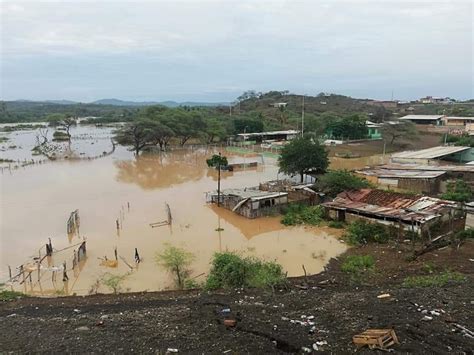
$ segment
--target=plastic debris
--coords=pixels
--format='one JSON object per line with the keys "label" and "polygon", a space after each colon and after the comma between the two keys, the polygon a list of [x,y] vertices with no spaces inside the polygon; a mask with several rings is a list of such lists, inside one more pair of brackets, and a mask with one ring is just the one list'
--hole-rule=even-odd
{"label": "plastic debris", "polygon": [[420,320],[425,321],[429,321],[433,320],[433,317],[429,316],[425,316]]}
{"label": "plastic debris", "polygon": [[382,299],[391,297],[392,296],[388,293],[385,293],[377,296],[378,299]]}
{"label": "plastic debris", "polygon": [[174,348],[169,348],[168,347],[167,352],[174,353],[178,353],[179,352],[178,349]]}

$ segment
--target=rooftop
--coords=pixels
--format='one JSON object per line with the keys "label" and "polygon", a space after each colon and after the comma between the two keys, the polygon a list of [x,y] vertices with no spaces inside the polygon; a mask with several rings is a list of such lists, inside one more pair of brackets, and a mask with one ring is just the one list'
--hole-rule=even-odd
{"label": "rooftop", "polygon": [[425,170],[395,169],[387,169],[384,168],[380,169],[369,169],[359,170],[355,172],[357,173],[369,176],[375,176],[381,178],[399,178],[422,179],[436,178],[445,174],[447,172],[442,170],[434,171]]}
{"label": "rooftop", "polygon": [[236,135],[244,137],[254,136],[273,135],[283,135],[288,134],[286,135],[295,134],[299,134],[300,132],[296,130],[284,130],[280,131],[271,131],[263,132],[245,133],[241,133]]}
{"label": "rooftop", "polygon": [[449,155],[470,149],[470,147],[456,146],[439,146],[435,147],[413,151],[406,151],[392,154],[392,158],[401,158],[422,159],[433,159]]}
{"label": "rooftop", "polygon": [[389,170],[392,169],[396,170],[400,169],[407,170],[432,171],[455,172],[470,172],[474,173],[474,166],[469,163],[462,165],[429,165],[407,164],[389,164],[380,166],[381,169],[385,169]]}
{"label": "rooftop", "polygon": [[398,118],[401,120],[438,120],[444,117],[444,115],[419,115],[411,114],[413,115],[408,115]]}
{"label": "rooftop", "polygon": [[248,188],[246,189],[226,189],[221,191],[221,195],[236,196],[242,199],[250,199],[253,201],[257,201],[263,199],[278,197],[285,196],[289,194],[285,192],[275,192],[263,191],[252,188]]}
{"label": "rooftop", "polygon": [[323,206],[339,210],[344,210],[386,218],[408,222],[414,221],[422,223],[440,216],[441,210],[447,207],[455,207],[455,202],[424,196],[416,196],[371,189],[361,189],[363,190],[346,191],[340,194],[331,202],[322,203]]}

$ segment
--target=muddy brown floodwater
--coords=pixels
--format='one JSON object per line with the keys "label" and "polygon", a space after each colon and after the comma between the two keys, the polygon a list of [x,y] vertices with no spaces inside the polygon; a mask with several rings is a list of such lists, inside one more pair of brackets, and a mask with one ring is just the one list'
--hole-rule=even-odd
{"label": "muddy brown floodwater", "polygon": [[[205,161],[214,151],[203,149],[187,149],[154,155],[146,155],[136,160],[126,149],[118,147],[114,154],[100,159],[87,161],[58,161],[1,174],[0,267],[2,281],[8,278],[8,264],[12,267],[13,274],[18,272],[15,268],[38,255],[38,249],[51,238],[54,249],[70,248],[53,254],[48,266],[60,266],[65,260],[71,268],[73,251],[84,237],[87,241],[87,258],[75,272],[68,272],[69,280],[64,283],[60,273],[53,282],[51,270],[42,270],[38,282],[38,273],[34,271],[29,282],[12,284],[15,289],[32,294],[50,295],[65,294],[87,294],[94,284],[106,273],[121,275],[129,273],[122,286],[124,291],[162,290],[173,287],[172,276],[154,263],[154,255],[165,247],[166,243],[185,248],[193,253],[195,258],[192,264],[193,276],[208,273],[213,253],[227,250],[260,257],[281,263],[290,276],[301,275],[303,263],[308,273],[318,273],[330,259],[345,251],[346,247],[335,238],[341,231],[329,228],[289,227],[281,226],[279,216],[250,220],[223,209],[207,205],[204,192],[216,189],[216,172],[207,168]],[[254,186],[263,181],[277,178],[278,168],[273,158],[260,158],[262,164],[256,169],[223,173],[222,188]],[[67,236],[66,223],[70,213],[78,208],[80,217],[80,235]],[[173,219],[173,226],[150,227],[150,223],[166,220],[165,201],[169,204]],[[100,258],[115,260],[114,251],[116,247],[119,255],[118,267],[106,267]],[[131,273],[127,263],[134,266],[134,251],[136,247],[143,260]],[[232,159],[244,159],[229,153],[224,153]],[[121,229],[117,232],[116,219],[121,220]],[[101,284],[99,292],[111,292]],[[203,281],[206,275],[201,275],[195,281]]]}

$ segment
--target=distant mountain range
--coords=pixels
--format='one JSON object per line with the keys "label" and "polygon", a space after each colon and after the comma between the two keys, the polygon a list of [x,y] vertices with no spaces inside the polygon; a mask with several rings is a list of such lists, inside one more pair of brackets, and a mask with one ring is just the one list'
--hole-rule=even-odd
{"label": "distant mountain range", "polygon": [[[190,106],[216,106],[227,105],[230,103],[224,102],[196,102],[188,101],[184,102],[168,101],[128,101],[117,99],[112,98],[110,99],[102,99],[87,103],[90,104],[105,105],[120,106],[133,106],[138,107],[156,105],[161,105],[169,107]],[[21,100],[14,100],[17,102],[23,102],[46,103],[62,105],[69,105],[80,104],[80,102],[73,101],[69,100],[47,100],[43,101]]]}

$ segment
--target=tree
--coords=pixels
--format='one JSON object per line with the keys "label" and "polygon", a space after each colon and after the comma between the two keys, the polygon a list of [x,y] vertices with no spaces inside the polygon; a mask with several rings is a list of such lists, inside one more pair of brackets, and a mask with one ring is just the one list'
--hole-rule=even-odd
{"label": "tree", "polygon": [[217,140],[221,141],[225,139],[227,135],[227,131],[223,122],[220,118],[216,117],[206,117],[204,123],[205,121],[205,127],[202,132],[202,136],[207,144],[212,144]]}
{"label": "tree", "polygon": [[179,288],[182,289],[189,278],[191,272],[189,267],[194,259],[194,255],[186,250],[167,244],[166,243],[165,248],[161,254],[157,253],[155,256],[155,261],[157,265],[162,266],[169,272],[174,274],[176,278],[176,283]]}
{"label": "tree", "polygon": [[254,132],[262,132],[264,127],[263,122],[260,120],[253,119],[249,118],[240,118],[233,121],[234,125],[234,133],[240,133],[247,132],[245,133]]}
{"label": "tree", "polygon": [[365,119],[362,118],[357,115],[353,115],[341,118],[327,122],[326,128],[327,134],[331,136],[336,139],[361,139],[367,137],[367,128],[365,123]]}
{"label": "tree", "polygon": [[321,174],[325,172],[329,164],[328,155],[324,146],[320,145],[318,141],[314,141],[307,136],[299,137],[294,139],[283,148],[279,160],[279,171],[290,175],[299,174],[301,178],[301,183],[303,181],[304,174],[311,173]]}
{"label": "tree", "polygon": [[396,122],[387,122],[383,125],[381,130],[383,136],[385,140],[390,140],[390,145],[393,145],[396,140],[402,137],[408,140],[412,140],[417,137],[418,133],[416,127],[416,125],[411,122],[404,122],[398,121]]}
{"label": "tree", "polygon": [[221,155],[221,153],[218,154],[220,155],[214,155],[209,159],[206,160],[208,167],[213,167],[217,168],[218,172],[218,184],[217,193],[218,191],[217,205],[220,206],[220,177],[221,167],[224,167],[228,165],[228,162],[226,157]]}
{"label": "tree", "polygon": [[127,146],[131,146],[136,156],[146,147],[152,145],[156,145],[156,140],[157,124],[149,120],[140,119],[126,125],[120,129],[116,132],[114,137],[117,143],[121,145]]}
{"label": "tree", "polygon": [[69,141],[70,141],[71,136],[70,131],[71,127],[76,125],[77,121],[72,117],[68,115],[64,114],[54,113],[56,114],[51,114],[46,117],[46,119],[49,123],[50,126],[62,128],[65,130]]}
{"label": "tree", "polygon": [[365,179],[357,176],[346,170],[334,170],[328,172],[319,179],[319,188],[326,193],[331,196],[335,196],[340,193],[347,190],[353,190],[370,187],[370,183]]}

